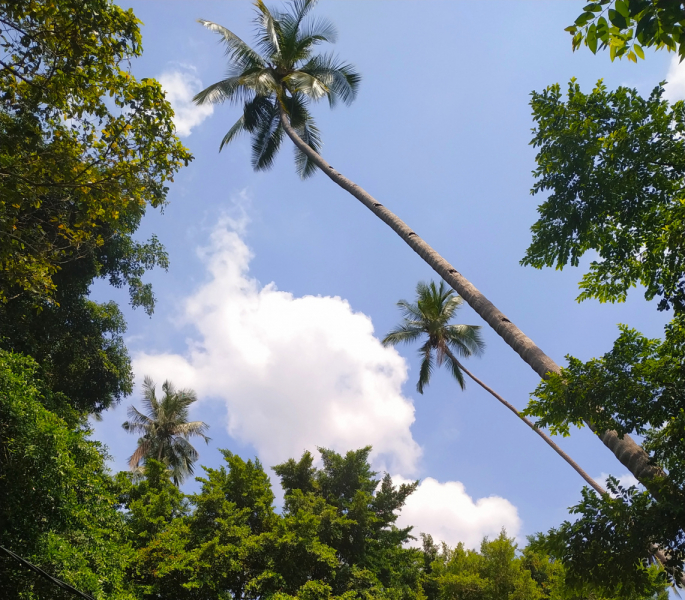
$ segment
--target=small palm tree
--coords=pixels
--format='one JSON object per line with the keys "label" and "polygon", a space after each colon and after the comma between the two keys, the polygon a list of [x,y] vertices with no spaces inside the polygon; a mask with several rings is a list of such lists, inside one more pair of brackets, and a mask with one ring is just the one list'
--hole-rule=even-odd
{"label": "small palm tree", "polygon": [[481,354],[485,346],[480,334],[480,326],[449,324],[463,300],[458,296],[441,281],[438,287],[434,282],[427,284],[421,282],[416,286],[417,302],[413,304],[401,299],[397,304],[403,313],[404,322],[386,336],[382,342],[385,346],[413,342],[425,335],[427,339],[418,351],[422,359],[417,386],[417,391],[422,394],[429,382],[435,365],[439,366],[446,365],[462,389],[466,389],[463,375],[464,369],[455,356],[456,354],[464,358]]}
{"label": "small palm tree", "polygon": [[122,424],[127,432],[141,434],[137,448],[129,460],[129,466],[132,471],[141,471],[141,464],[147,459],[155,459],[165,464],[171,473],[175,485],[182,483],[187,476],[193,474],[193,463],[200,457],[197,451],[188,441],[189,437],[198,436],[208,443],[211,439],[205,435],[209,425],[201,421],[188,422],[188,406],[197,400],[195,392],[189,389],[176,390],[171,382],[165,381],[162,387],[164,395],[160,401],[156,398],[155,383],[146,375],[143,386],[143,403],[145,415],[133,406],[128,409],[129,420]]}
{"label": "small palm tree", "polygon": [[523,415],[512,405],[463,366],[456,357],[455,353],[465,358],[483,352],[484,344],[480,337],[478,326],[456,325],[449,323],[463,301],[441,281],[438,287],[433,281],[429,284],[419,283],[416,288],[417,302],[413,304],[401,299],[397,304],[403,313],[403,322],[386,336],[381,343],[386,346],[413,342],[424,336],[428,338],[419,350],[422,360],[417,388],[420,394],[429,382],[434,363],[433,352],[438,366],[446,364],[463,391],[465,388],[464,373],[515,414],[534,431],[568,463],[588,483],[603,496],[607,492],[593,479],[545,433]]}

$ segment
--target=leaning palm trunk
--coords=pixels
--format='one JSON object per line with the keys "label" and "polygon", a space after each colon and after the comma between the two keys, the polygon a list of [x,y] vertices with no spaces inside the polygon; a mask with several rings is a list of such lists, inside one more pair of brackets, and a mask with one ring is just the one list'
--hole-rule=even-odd
{"label": "leaning palm trunk", "polygon": [[[299,137],[291,125],[286,111],[281,104],[281,120],[284,130],[298,149],[303,153],[333,181],[351,194],[389,226],[495,330],[514,351],[543,379],[547,379],[550,373],[560,373],[560,367],[502,313],[469,281],[422,239],[404,222],[359,186],[341,174]],[[651,463],[648,454],[627,434],[620,438],[615,431],[610,430],[597,435],[624,466],[647,488],[655,477],[664,475],[663,470]],[[594,431],[592,423],[587,424]]]}
{"label": "leaning palm trunk", "polygon": [[449,348],[445,347],[444,351],[459,368],[462,371],[476,383],[488,392],[518,417],[536,433],[560,456],[593,488],[601,495],[606,494],[606,490],[592,478],[566,453],[543,431],[537,427],[534,423],[524,416],[511,404],[500,395],[466,369],[462,363],[458,361]]}

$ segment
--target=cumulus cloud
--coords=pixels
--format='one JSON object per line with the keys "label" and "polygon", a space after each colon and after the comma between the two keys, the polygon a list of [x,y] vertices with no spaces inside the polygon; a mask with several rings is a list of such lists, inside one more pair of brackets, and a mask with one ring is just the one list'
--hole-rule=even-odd
{"label": "cumulus cloud", "polygon": [[134,358],[135,373],[151,375],[158,382],[170,377],[178,386],[192,386],[205,401],[222,400],[228,408],[228,433],[240,442],[252,444],[267,466],[321,446],[343,451],[373,444],[375,467],[410,474],[416,472],[421,450],[409,431],[414,419],[414,404],[400,392],[407,375],[407,363],[393,348],[384,348],[375,336],[370,318],[353,310],[347,301],[339,297],[301,296],[278,290],[274,282],[262,287],[248,272],[252,254],[240,235],[245,222],[225,219],[212,232],[209,245],[200,251],[211,279],[186,300],[181,321],[197,329],[196,339],[190,340],[185,355],[141,353]]}
{"label": "cumulus cloud", "polygon": [[[464,486],[461,482],[451,481],[442,483],[430,477],[423,480],[416,491],[409,498],[401,513],[397,523],[399,527],[414,526],[413,533],[417,540],[411,543],[415,546],[421,546],[420,533],[431,534],[437,543],[444,542],[450,546],[455,546],[461,541],[467,548],[478,548],[484,536],[496,537],[504,527],[510,537],[515,537],[520,533],[521,523],[516,507],[504,498],[492,496],[475,500],[466,493]],[[405,483],[408,481],[399,476],[393,476],[394,484]]]}
{"label": "cumulus cloud", "polygon": [[668,72],[666,76],[667,84],[665,87],[665,98],[672,103],[676,101],[685,99],[685,61],[681,62],[680,63],[678,55],[674,55],[671,59]]}
{"label": "cumulus cloud", "polygon": [[[272,465],[292,457],[299,457],[305,448],[315,453],[317,445],[343,452],[373,444],[372,462],[376,470],[403,474],[392,478],[398,484],[417,472],[421,451],[410,430],[414,417],[414,404],[400,392],[407,377],[407,363],[393,348],[384,348],[374,334],[371,318],[355,310],[341,297],[297,296],[277,289],[275,282],[264,286],[248,273],[252,253],[243,240],[246,218],[237,219],[223,218],[211,233],[208,246],[198,251],[208,271],[208,281],[185,301],[177,325],[191,325],[196,333],[187,342],[187,351],[182,354],[138,353],[134,358],[134,371],[141,376],[147,374],[159,382],[169,378],[178,386],[196,389],[201,403],[224,402],[228,412],[227,431],[232,438],[252,445],[265,465]],[[499,496],[472,500],[460,482],[441,483],[428,477],[408,500],[399,520],[400,526],[415,525],[414,531],[433,534],[435,540],[454,545],[461,541],[475,548],[485,535],[496,536],[503,526],[513,537],[519,533],[520,521],[515,506]]]}
{"label": "cumulus cloud", "polygon": [[178,135],[182,137],[189,136],[193,128],[199,125],[213,113],[213,105],[196,106],[192,101],[193,96],[203,89],[202,82],[197,75],[193,67],[183,67],[163,72],[158,79],[166,94],[166,98],[171,104],[175,112],[174,121]]}

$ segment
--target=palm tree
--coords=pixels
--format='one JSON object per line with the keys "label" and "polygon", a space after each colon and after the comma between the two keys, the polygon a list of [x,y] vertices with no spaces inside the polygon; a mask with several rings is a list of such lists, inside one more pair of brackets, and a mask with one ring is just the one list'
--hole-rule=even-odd
{"label": "palm tree", "polygon": [[387,335],[382,342],[385,346],[414,342],[424,335],[428,338],[418,351],[422,358],[416,390],[423,395],[424,389],[429,383],[435,364],[439,367],[445,364],[462,389],[465,389],[464,372],[463,366],[454,355],[454,352],[464,358],[481,354],[485,346],[479,331],[481,326],[448,324],[464,301],[441,281],[438,288],[434,281],[427,285],[421,281],[416,288],[418,300],[414,304],[401,299],[397,304],[403,313],[403,323]]}
{"label": "palm tree", "polygon": [[[200,19],[203,25],[220,36],[225,47],[229,66],[227,77],[194,96],[197,104],[232,102],[243,103],[242,115],[221,141],[220,150],[244,131],[252,137],[252,164],[257,171],[271,168],[285,133],[295,145],[297,171],[303,179],[313,174],[317,167],[328,177],[358,200],[394,231],[503,338],[540,377],[547,379],[550,373],[561,373],[560,367],[548,356],[470,282],[405,223],[362,188],[333,168],[319,153],[321,138],[308,110],[309,103],[326,98],[332,106],[339,100],[347,104],[355,99],[360,77],[352,66],[341,62],[332,55],[313,55],[316,44],[335,41],[335,28],[326,20],[307,18],[317,0],[292,0],[284,12],[267,9],[262,0],[256,0],[257,47],[262,55],[225,27]],[[626,433],[621,439],[614,430],[597,433],[601,440],[636,478],[656,494],[652,481],[668,477],[659,466],[651,463],[649,455]]]}
{"label": "palm tree", "polygon": [[403,321],[382,340],[383,346],[393,346],[403,343],[415,342],[426,335],[426,340],[419,350],[422,359],[417,387],[420,394],[429,383],[433,368],[433,353],[438,367],[445,364],[462,389],[466,389],[463,374],[465,374],[487,391],[516,415],[534,431],[580,474],[583,479],[602,495],[607,492],[593,479],[547,435],[519,412],[516,408],[470,372],[456,357],[455,353],[464,358],[481,353],[484,348],[484,342],[480,339],[479,326],[449,324],[463,301],[441,281],[438,287],[434,281],[427,285],[421,282],[416,287],[417,300],[414,304],[401,299],[397,304],[403,315]]}
{"label": "palm tree", "polygon": [[182,483],[187,475],[193,474],[193,463],[200,457],[197,451],[188,441],[189,437],[198,436],[208,443],[211,439],[205,435],[209,425],[201,421],[188,422],[188,406],[198,400],[195,391],[188,389],[176,390],[172,383],[167,380],[162,387],[164,395],[160,401],[156,398],[155,383],[146,375],[143,386],[143,403],[145,414],[131,405],[128,410],[129,421],[124,422],[122,426],[128,432],[141,434],[137,448],[129,460],[130,470],[141,472],[141,463],[149,459],[158,460],[167,466],[172,476],[175,485]]}

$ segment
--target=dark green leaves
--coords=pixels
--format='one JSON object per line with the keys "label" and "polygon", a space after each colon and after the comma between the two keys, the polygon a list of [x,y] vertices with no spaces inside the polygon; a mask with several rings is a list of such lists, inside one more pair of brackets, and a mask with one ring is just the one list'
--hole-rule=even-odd
{"label": "dark green leaves", "polygon": [[655,543],[667,551],[671,576],[681,571],[685,552],[685,410],[685,319],[681,313],[666,327],[664,340],[649,339],[624,326],[611,351],[600,358],[584,362],[568,356],[569,365],[539,385],[525,413],[539,417],[538,425],[549,427],[552,432],[568,434],[570,426],[591,422],[598,433],[613,429],[620,434],[635,433],[644,437],[643,445],[654,462],[668,472],[668,480],[659,478],[649,483],[649,493],[632,488],[622,489],[614,482],[608,485],[614,496],[601,498],[589,491],[585,492],[583,502],[571,512],[583,516],[573,523],[565,523],[552,534],[553,554],[566,561],[574,577],[614,589],[627,585],[631,589],[646,590],[650,581],[650,572],[645,569],[650,549]]}
{"label": "dark green leaves", "polygon": [[632,286],[644,285],[646,299],[660,298],[659,309],[685,310],[685,197],[682,183],[685,176],[685,104],[677,103],[671,108],[662,98],[663,88],[657,87],[648,98],[643,98],[634,90],[622,88],[610,93],[601,83],[589,94],[583,94],[574,80],[569,85],[567,101],[563,100],[558,84],[532,96],[531,105],[536,126],[531,144],[539,149],[532,193],[551,192],[538,209],[541,218],[532,226],[533,240],[522,262],[536,267],[577,265],[585,252],[593,249],[599,255],[582,279],[580,300],[591,298],[612,302],[623,301]]}

